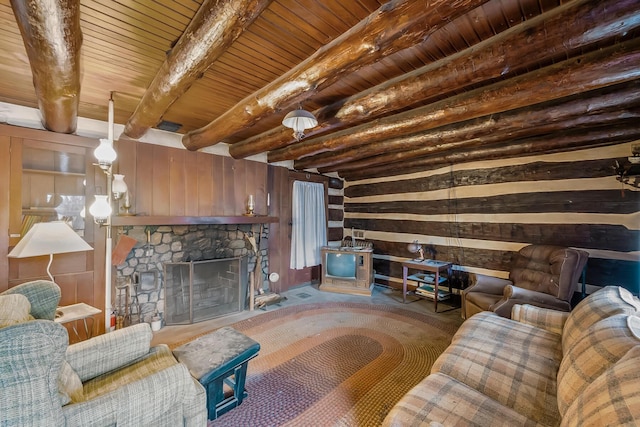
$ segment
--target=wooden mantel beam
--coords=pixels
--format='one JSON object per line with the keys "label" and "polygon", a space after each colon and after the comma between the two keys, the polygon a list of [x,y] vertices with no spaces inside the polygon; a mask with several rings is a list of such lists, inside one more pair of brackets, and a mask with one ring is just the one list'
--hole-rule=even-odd
{"label": "wooden mantel beam", "polygon": [[[640,136],[640,129],[632,123],[614,127],[610,126],[567,131],[549,136],[528,138],[479,148],[471,151],[463,150],[416,159],[402,163],[402,173],[409,173],[419,170],[431,169],[453,164],[483,160],[489,160],[537,154],[548,153],[611,145],[637,140]],[[355,180],[393,175],[397,174],[399,169],[385,165],[375,167],[341,172],[340,176],[348,180]]]}
{"label": "wooden mantel beam", "polygon": [[[367,121],[402,109],[420,102],[427,102],[444,93],[451,93],[468,86],[515,74],[530,67],[573,56],[586,48],[604,40],[618,37],[640,25],[640,21],[632,18],[637,12],[637,5],[632,1],[607,0],[603,1],[580,0],[566,3],[543,14],[526,21],[459,53],[427,65],[355,95],[314,111],[319,123],[318,127],[306,131],[306,139],[323,134],[338,128]],[[284,147],[294,142],[290,128],[278,127],[234,144],[228,149],[233,158],[244,158],[251,155]]]}
{"label": "wooden mantel beam", "polygon": [[22,36],[31,67],[33,82],[44,127],[50,131],[62,133],[72,133],[76,130],[80,90],[80,50],[82,42],[82,34],[80,26],[79,0],[11,0],[11,5]]}
{"label": "wooden mantel beam", "polygon": [[138,139],[150,128],[157,124],[168,109],[227,49],[273,0],[206,0],[202,5],[176,44],[170,52],[126,124],[124,132],[128,137]]}
{"label": "wooden mantel beam", "polygon": [[346,32],[318,50],[300,64],[261,89],[248,96],[204,127],[187,133],[181,140],[187,149],[194,150],[213,145],[224,140],[225,138],[254,124],[262,118],[289,107],[337,81],[341,76],[373,63],[389,55],[419,43],[440,27],[486,2],[488,0],[433,0],[428,2],[408,0],[390,0]]}
{"label": "wooden mantel beam", "polygon": [[[640,68],[636,66],[640,60],[640,39],[633,39],[624,43],[567,60],[530,73],[488,86],[480,88],[412,110],[380,119],[349,129],[273,151],[268,154],[269,162],[300,158],[329,151],[335,151],[371,144],[377,141],[387,140],[407,134],[416,133],[458,122],[536,104],[609,85],[640,78]],[[312,160],[298,160],[296,168],[327,166],[332,163],[328,158],[322,162],[316,157]],[[341,159],[333,155],[334,160],[348,160],[343,155]]]}

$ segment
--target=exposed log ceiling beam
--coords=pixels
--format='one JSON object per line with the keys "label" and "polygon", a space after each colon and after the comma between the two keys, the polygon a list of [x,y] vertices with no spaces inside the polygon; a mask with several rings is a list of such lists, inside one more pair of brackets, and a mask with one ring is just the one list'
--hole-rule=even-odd
{"label": "exposed log ceiling beam", "polygon": [[76,130],[80,88],[80,60],[79,56],[82,39],[79,12],[79,0],[11,0],[11,5],[22,36],[29,60],[35,89],[44,127],[54,132],[71,133]]}
{"label": "exposed log ceiling beam", "polygon": [[[604,40],[619,37],[639,24],[632,16],[638,13],[632,2],[580,0],[568,3],[513,27],[464,51],[388,81],[361,93],[314,111],[320,125],[306,132],[307,139],[344,126],[363,122],[421,102],[425,102],[468,86],[515,74],[530,67],[574,55]],[[230,148],[230,154],[235,158],[242,158],[265,151],[275,150],[293,142],[291,130],[280,126],[272,130],[234,144]]]}
{"label": "exposed log ceiling beam", "polygon": [[248,96],[203,128],[187,133],[183,138],[183,143],[189,150],[194,150],[215,144],[281,109],[289,107],[333,83],[342,76],[381,59],[393,53],[412,46],[423,40],[436,30],[451,20],[486,2],[486,0],[436,0],[425,3],[420,1],[392,0],[387,3],[339,37],[321,48],[299,65],[256,92]]}
{"label": "exposed log ceiling beam", "polygon": [[[363,174],[372,173],[377,170],[382,169],[404,168],[414,161],[420,163],[434,156],[440,156],[449,152],[462,150],[473,151],[506,141],[514,144],[517,139],[539,137],[545,136],[550,138],[564,129],[571,128],[582,128],[578,132],[587,130],[590,126],[615,126],[622,123],[640,119],[640,106],[635,106],[628,109],[618,110],[619,106],[614,103],[600,114],[589,115],[573,114],[568,118],[536,128],[521,128],[517,130],[498,131],[493,135],[482,138],[467,138],[461,137],[452,141],[442,142],[410,151],[397,151],[375,157],[366,157],[343,164],[338,168],[332,168],[345,176],[354,172]],[[483,123],[472,123],[481,129]],[[595,145],[600,141],[594,141]],[[492,120],[491,125],[495,124]]]}
{"label": "exposed log ceiling beam", "polygon": [[[625,119],[638,118],[638,111],[637,107],[640,103],[640,79],[615,87],[601,89],[595,94],[583,94],[581,98],[557,101],[551,104],[541,104],[531,108],[507,112],[472,120],[459,125],[396,138],[381,143],[386,145],[386,154],[371,157],[361,158],[332,169],[340,172],[362,168],[371,168],[378,165],[389,167],[389,163],[404,162],[411,159],[440,154],[448,150],[453,150],[475,148],[500,141],[558,132],[564,129],[597,125],[612,125]],[[371,146],[362,151],[368,157]]]}
{"label": "exposed log ceiling beam", "polygon": [[[640,54],[638,41],[633,40],[623,49],[616,47],[616,53],[608,49],[605,56],[599,51],[553,65],[535,72],[535,77],[526,75],[461,94],[454,97],[406,112],[387,117],[362,125],[281,149],[269,153],[269,161],[276,161],[292,158],[297,158],[329,151],[334,152],[320,158],[316,157],[313,166],[333,164],[337,161],[349,160],[348,155],[338,156],[335,151],[367,145],[369,150],[374,142],[399,138],[407,134],[415,134],[451,124],[527,106],[570,95],[578,88],[588,90],[637,78],[640,72],[636,64]],[[313,160],[303,160],[297,161],[297,167],[310,167]],[[612,66],[616,70],[609,74],[608,66]],[[614,57],[612,63],[607,59],[610,54]],[[585,72],[571,72],[577,68]]]}
{"label": "exposed log ceiling beam", "polygon": [[132,115],[127,122],[124,133],[131,138],[139,138],[151,127],[156,126],[171,104],[181,96],[220,56],[262,12],[272,0],[206,0],[202,5],[185,31],[170,52]]}
{"label": "exposed log ceiling beam", "polygon": [[[366,152],[369,156],[390,151],[390,147],[401,146],[407,149],[427,142],[416,136],[418,131],[427,131],[438,127],[479,117],[533,105],[610,85],[640,78],[640,40],[634,40],[567,60],[539,70],[475,90],[404,113],[393,116],[371,123],[271,152],[268,159],[276,161],[288,157],[301,158],[313,150],[326,152],[297,160],[295,164],[296,169],[321,168],[325,171],[336,165],[362,157],[362,145],[366,145]],[[412,138],[416,142],[412,144],[407,143]],[[414,137],[405,137],[412,132]]]}
{"label": "exposed log ceiling beam", "polygon": [[[459,152],[463,150],[473,152],[507,141],[512,142],[526,138],[536,138],[541,136],[554,137],[565,129],[577,128],[576,133],[585,132],[593,126],[615,126],[621,123],[640,119],[640,106],[635,105],[619,110],[614,101],[613,106],[605,107],[600,114],[584,115],[577,113],[572,113],[562,117],[558,117],[556,122],[547,123],[534,128],[518,126],[512,121],[520,118],[504,117],[472,120],[460,126],[450,126],[413,137],[409,136],[394,141],[402,140],[412,144],[418,140],[427,141],[423,145],[417,144],[417,148],[404,150],[398,149],[375,156],[369,156],[368,152],[357,159],[332,167],[318,169],[322,173],[336,171],[343,175],[352,173],[362,167],[371,170],[379,165],[386,167],[391,163],[402,162],[402,168],[408,162],[414,159],[437,158],[445,155],[450,152]],[[504,123],[508,125],[505,130],[499,128]],[[640,104],[637,100],[631,104]],[[541,117],[540,122],[545,121]]]}
{"label": "exposed log ceiling beam", "polygon": [[[115,122],[125,124],[125,135],[136,139],[163,120],[181,124],[185,147],[195,149],[223,141],[229,143],[229,153],[236,159],[266,152],[268,162],[293,161],[296,169],[316,169],[322,173],[335,172],[348,179],[389,175],[446,164],[630,141],[638,136],[629,123],[640,115],[640,2],[636,0],[431,0],[361,0],[349,3],[338,0],[200,0],[193,2],[175,0],[116,2],[101,0],[6,0],[0,3],[0,16],[6,24],[0,32],[0,101],[23,107],[39,107],[45,128],[58,132],[75,132],[77,116],[102,121],[107,117],[105,100],[110,92],[116,101]],[[293,141],[291,130],[280,126],[283,115],[299,104],[317,114],[319,127],[307,131],[304,141]]]}
{"label": "exposed log ceiling beam", "polygon": [[[422,171],[457,163],[513,157],[544,153],[550,153],[592,147],[604,146],[633,141],[640,138],[640,130],[634,123],[638,118],[629,119],[627,125],[611,126],[585,130],[561,132],[552,136],[539,136],[480,147],[472,151],[463,150],[447,152],[443,154],[416,159],[402,163],[403,173],[410,173],[418,170]],[[346,179],[353,180],[393,175],[396,173],[393,166],[386,165],[371,168],[346,171],[340,174]]]}

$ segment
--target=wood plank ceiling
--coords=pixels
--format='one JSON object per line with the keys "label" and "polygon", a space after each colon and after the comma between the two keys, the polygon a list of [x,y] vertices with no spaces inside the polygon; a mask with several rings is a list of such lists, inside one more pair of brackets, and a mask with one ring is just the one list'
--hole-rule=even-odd
{"label": "wood plank ceiling", "polygon": [[[337,172],[348,179],[393,174],[436,164],[564,150],[638,139],[640,130],[634,123],[640,113],[640,73],[640,0],[391,0],[197,0],[60,0],[0,0],[0,101],[40,109],[47,129],[73,133],[77,116],[101,120],[107,119],[107,100],[113,95],[116,123],[126,124],[125,135],[136,139],[162,120],[179,124],[185,147],[196,149],[222,142],[231,144],[230,152],[236,159],[267,151],[269,161],[294,160],[295,168]],[[298,106],[315,113],[321,122],[298,143],[280,124],[285,114]]]}

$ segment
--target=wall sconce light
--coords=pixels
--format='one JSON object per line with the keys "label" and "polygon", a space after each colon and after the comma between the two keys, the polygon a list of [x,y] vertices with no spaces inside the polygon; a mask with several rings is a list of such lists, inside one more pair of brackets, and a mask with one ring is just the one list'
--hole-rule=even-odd
{"label": "wall sconce light", "polygon": [[415,259],[421,261],[425,259],[424,256],[424,250],[421,244],[418,243],[418,240],[414,240],[412,243],[408,244],[407,248],[410,253],[418,253],[419,255],[417,259]]}
{"label": "wall sconce light", "polygon": [[124,180],[124,175],[120,174],[113,174],[112,191],[113,197],[117,200],[127,193],[128,189],[126,182]]}
{"label": "wall sconce light", "polygon": [[[615,160],[612,168],[616,176],[616,179],[622,183],[633,187],[640,188],[640,144],[633,144],[631,147],[632,155],[627,157],[628,163]],[[624,187],[621,190],[623,198],[624,196]]]}
{"label": "wall sconce light", "polygon": [[304,130],[312,128],[318,125],[318,121],[313,114],[305,110],[299,108],[292,111],[285,116],[282,122],[283,126],[293,129],[293,134],[296,141],[300,141],[304,136]]}

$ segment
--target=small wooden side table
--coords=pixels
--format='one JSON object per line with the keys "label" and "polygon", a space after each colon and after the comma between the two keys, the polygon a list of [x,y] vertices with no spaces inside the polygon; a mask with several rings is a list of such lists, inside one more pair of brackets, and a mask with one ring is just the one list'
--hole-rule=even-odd
{"label": "small wooden side table", "polygon": [[[91,306],[85,303],[78,303],[73,305],[57,307],[55,322],[62,324],[79,320],[83,321],[85,329],[86,337],[91,338],[92,334],[87,324],[87,319],[102,312],[100,309]],[[72,323],[72,328],[78,339],[81,339],[76,328],[75,323]],[[93,322],[92,324],[92,330],[93,328]]]}
{"label": "small wooden side table", "polygon": [[440,280],[440,272],[446,272],[448,278],[451,273],[452,263],[427,259],[424,260],[411,260],[403,262],[403,303],[406,303],[407,285],[407,277],[409,268],[422,271],[427,271],[435,274],[433,286],[434,288],[434,311],[437,312],[438,296],[438,287]]}

